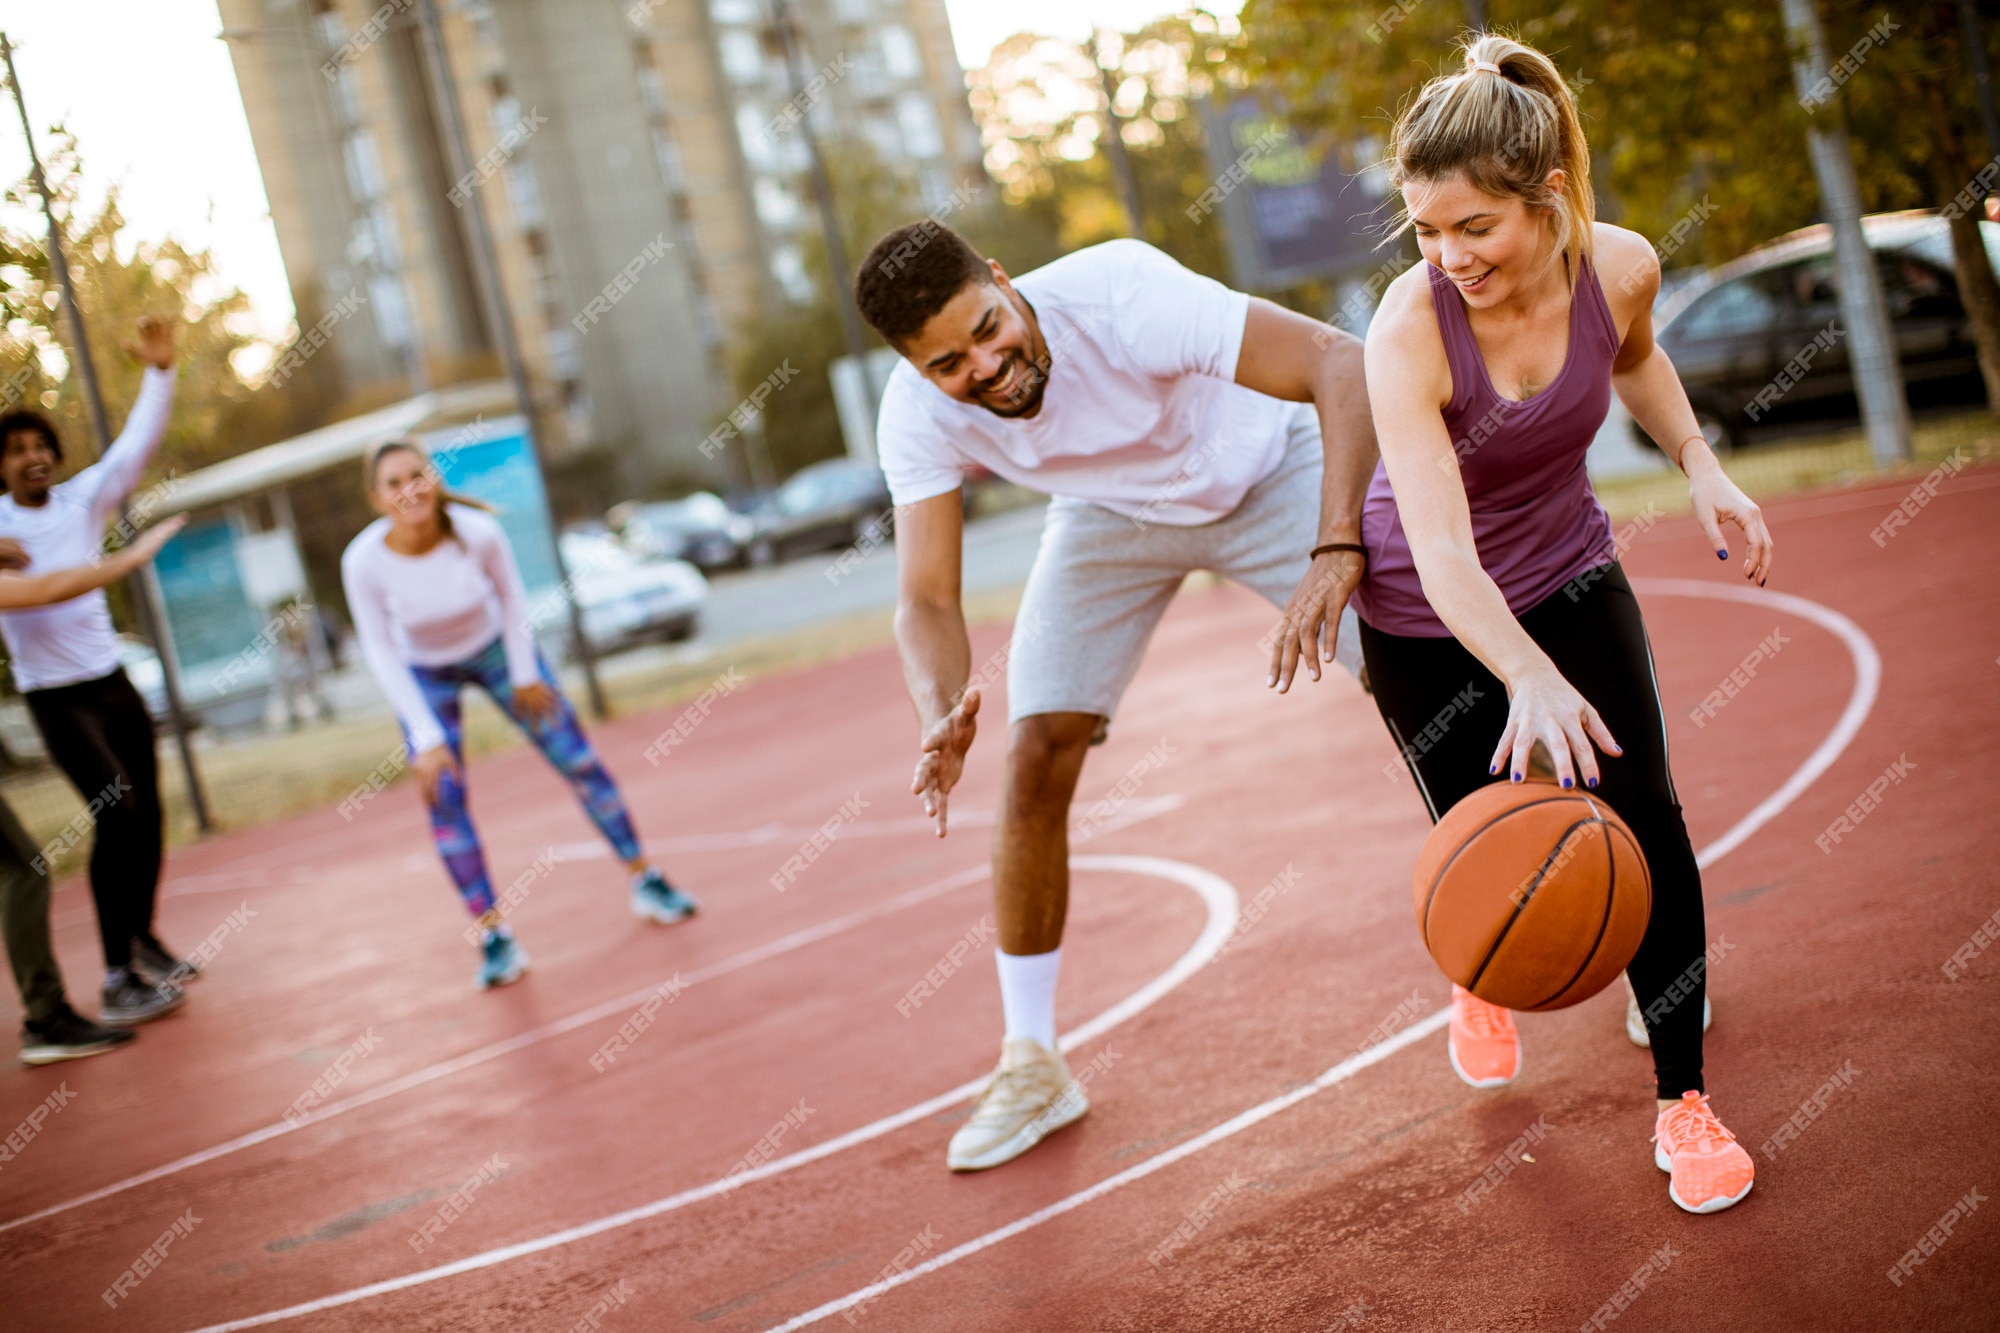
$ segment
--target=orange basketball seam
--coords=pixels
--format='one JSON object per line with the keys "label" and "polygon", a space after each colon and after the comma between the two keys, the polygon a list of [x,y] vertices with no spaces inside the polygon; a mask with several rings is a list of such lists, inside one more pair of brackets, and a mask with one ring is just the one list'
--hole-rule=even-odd
{"label": "orange basketball seam", "polygon": [[1552,1004],[1576,984],[1595,962],[1607,931],[1610,918],[1615,908],[1618,888],[1615,852],[1609,835],[1610,825],[1600,814],[1593,822],[1605,832],[1604,843],[1607,852],[1608,880],[1604,897],[1604,908],[1596,938],[1579,967],[1569,980],[1551,995],[1538,1002],[1533,1008],[1539,1010]]}
{"label": "orange basketball seam", "polygon": [[1492,942],[1474,975],[1466,985],[1467,990],[1476,992],[1476,987],[1497,952],[1539,888],[1547,871],[1577,829],[1593,824],[1602,824],[1601,817],[1593,813],[1593,817],[1573,822],[1555,842],[1554,849],[1537,872],[1533,883],[1515,904],[1515,908]]}
{"label": "orange basketball seam", "polygon": [[[1420,932],[1428,951],[1430,946],[1429,931],[1429,918],[1438,888],[1446,874],[1460,857],[1467,851],[1480,835],[1515,814],[1535,808],[1542,804],[1557,803],[1574,799],[1571,793],[1561,793],[1511,807],[1493,816],[1460,839],[1457,847],[1434,874],[1432,883],[1427,891],[1420,926]],[[1495,783],[1488,786],[1499,786]]]}

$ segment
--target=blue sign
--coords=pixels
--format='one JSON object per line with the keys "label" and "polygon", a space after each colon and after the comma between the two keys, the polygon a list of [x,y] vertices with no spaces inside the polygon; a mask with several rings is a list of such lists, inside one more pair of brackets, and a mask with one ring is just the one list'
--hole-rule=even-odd
{"label": "blue sign", "polygon": [[[190,524],[164,546],[152,563],[174,649],[192,702],[214,692],[216,673],[234,660],[254,652],[253,646],[263,628],[262,617],[246,592],[237,556],[236,533],[227,518]],[[247,658],[244,665],[265,667],[261,672],[234,671],[228,684],[250,675],[268,674],[268,668]]]}
{"label": "blue sign", "polygon": [[[491,505],[506,532],[532,608],[547,605],[547,595],[561,587],[543,479],[531,448],[524,419],[517,415],[434,432],[422,437],[446,489]],[[544,630],[566,629],[566,620],[553,616]]]}

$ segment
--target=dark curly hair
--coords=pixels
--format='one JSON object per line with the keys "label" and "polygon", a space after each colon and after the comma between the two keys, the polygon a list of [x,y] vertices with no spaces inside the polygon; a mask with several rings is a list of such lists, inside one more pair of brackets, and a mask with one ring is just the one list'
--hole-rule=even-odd
{"label": "dark curly hair", "polygon": [[[4,450],[6,441],[16,432],[27,431],[40,435],[58,462],[62,461],[63,456],[59,438],[53,424],[40,412],[32,409],[20,408],[0,414],[0,450]],[[0,484],[0,491],[4,491],[4,484]]]}
{"label": "dark curly hair", "polygon": [[891,230],[876,243],[861,266],[855,285],[855,302],[863,318],[890,343],[898,346],[919,333],[932,317],[969,284],[993,282],[989,263],[956,231],[931,217]]}

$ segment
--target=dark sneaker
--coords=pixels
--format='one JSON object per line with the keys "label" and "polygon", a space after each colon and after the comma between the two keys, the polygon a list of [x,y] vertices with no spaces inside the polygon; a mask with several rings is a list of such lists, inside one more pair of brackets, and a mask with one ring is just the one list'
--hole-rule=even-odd
{"label": "dark sneaker", "polygon": [[697,900],[670,885],[656,868],[634,877],[632,884],[632,909],[635,914],[663,924],[672,924],[694,915],[700,909]]}
{"label": "dark sneaker", "polygon": [[483,990],[511,984],[520,978],[527,968],[530,959],[510,934],[493,933],[482,942],[482,965],[475,979],[477,987]]}
{"label": "dark sneaker", "polygon": [[140,979],[127,970],[117,981],[107,982],[103,989],[101,1021],[108,1026],[128,1027],[151,1021],[178,1009],[185,1001],[185,994],[179,987],[169,984],[153,984]]}
{"label": "dark sneaker", "polygon": [[39,1065],[86,1057],[104,1052],[135,1039],[136,1033],[104,1026],[82,1017],[64,1003],[47,1020],[24,1022],[20,1058],[23,1064]]}
{"label": "dark sneaker", "polygon": [[191,959],[176,958],[154,938],[149,936],[137,936],[132,941],[131,970],[143,981],[152,985],[179,985],[200,975],[202,969]]}

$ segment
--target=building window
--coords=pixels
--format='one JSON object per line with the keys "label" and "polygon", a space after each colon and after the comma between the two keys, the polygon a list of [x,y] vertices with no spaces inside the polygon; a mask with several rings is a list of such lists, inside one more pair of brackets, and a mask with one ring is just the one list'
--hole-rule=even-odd
{"label": "building window", "polygon": [[787,232],[797,227],[801,216],[801,208],[798,198],[787,185],[769,177],[761,176],[754,181],[753,198],[760,221],[768,228]]}
{"label": "building window", "polygon": [[834,9],[835,15],[840,22],[851,24],[865,24],[873,17],[875,6],[871,0],[835,0]]}
{"label": "building window", "polygon": [[413,343],[413,333],[407,299],[401,283],[389,274],[377,274],[368,280],[369,300],[378,332],[384,343],[393,348],[407,348]]}
{"label": "building window", "polygon": [[905,155],[904,141],[895,121],[882,113],[870,113],[863,116],[861,126],[862,134],[883,163],[901,162]]}
{"label": "building window", "polygon": [[907,150],[911,156],[921,160],[941,156],[944,147],[934,107],[928,96],[915,92],[906,92],[899,97],[896,104],[897,118]]}
{"label": "building window", "polygon": [[669,107],[664,81],[658,70],[649,62],[643,60],[636,72],[643,105],[650,115],[663,116],[668,113]]}
{"label": "building window", "polygon": [[890,77],[902,80],[918,79],[923,73],[921,54],[916,42],[907,29],[899,24],[889,23],[882,26],[878,35],[883,59]]}
{"label": "building window", "polygon": [[384,193],[385,179],[378,152],[372,136],[366,131],[357,131],[346,138],[343,144],[343,154],[350,189],[356,199],[366,201],[377,199]]}
{"label": "building window", "polygon": [[763,81],[765,74],[765,56],[762,41],[755,32],[741,28],[731,28],[720,31],[717,39],[721,65],[732,81],[744,85],[754,85]]}
{"label": "building window", "polygon": [[815,292],[811,277],[807,274],[800,249],[796,244],[785,244],[773,249],[769,262],[770,271],[788,298],[796,304],[804,305],[812,302]]}
{"label": "building window", "polygon": [[761,0],[710,0],[710,15],[717,23],[745,23],[754,24],[762,22],[764,18]]}
{"label": "building window", "polygon": [[517,226],[525,230],[543,227],[546,221],[536,175],[531,165],[523,162],[509,164],[504,173]]}
{"label": "building window", "polygon": [[577,339],[573,331],[568,326],[549,329],[544,335],[544,348],[555,378],[564,381],[575,381],[581,377],[581,362]]}

